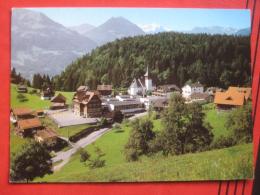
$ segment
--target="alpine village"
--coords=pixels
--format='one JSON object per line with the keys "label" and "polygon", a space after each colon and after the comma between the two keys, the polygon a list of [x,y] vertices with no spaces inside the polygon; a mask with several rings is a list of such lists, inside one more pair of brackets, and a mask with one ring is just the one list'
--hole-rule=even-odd
{"label": "alpine village", "polygon": [[11,73],[10,144],[10,182],[122,182],[145,181],[174,181],[252,178],[252,123],[251,119],[252,93],[251,89],[249,36],[194,34],[164,32],[151,35],[143,35],[118,39],[100,46],[68,65],[61,74],[54,76],[34,74],[32,80],[25,78],[13,67]]}

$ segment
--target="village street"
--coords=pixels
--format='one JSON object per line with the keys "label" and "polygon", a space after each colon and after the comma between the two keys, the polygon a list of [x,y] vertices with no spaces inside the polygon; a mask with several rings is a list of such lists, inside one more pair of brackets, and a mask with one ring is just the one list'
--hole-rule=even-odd
{"label": "village street", "polygon": [[[75,153],[76,153],[78,149],[83,148],[90,144],[94,142],[104,134],[110,130],[112,129],[110,128],[102,128],[101,130],[95,131],[86,137],[79,140],[78,142],[71,144],[72,148],[66,151],[57,152],[55,157],[51,158],[53,163],[57,162],[62,161],[62,162],[53,167],[53,171],[57,171],[61,169],[65,164],[69,162],[70,157]],[[142,113],[140,113],[133,116],[129,118],[129,120],[133,120],[137,118],[145,116],[148,113],[146,112]],[[63,136],[62,139],[64,139]]]}
{"label": "village street", "polygon": [[82,139],[75,143],[71,144],[72,148],[66,151],[63,151],[56,153],[56,156],[52,158],[53,163],[58,162],[62,160],[62,162],[52,168],[54,169],[52,170],[56,171],[58,170],[66,164],[69,160],[72,155],[80,148],[82,148],[94,142],[95,141],[105,133],[110,130],[112,129],[110,128],[103,128],[99,130],[92,133],[86,137]]}

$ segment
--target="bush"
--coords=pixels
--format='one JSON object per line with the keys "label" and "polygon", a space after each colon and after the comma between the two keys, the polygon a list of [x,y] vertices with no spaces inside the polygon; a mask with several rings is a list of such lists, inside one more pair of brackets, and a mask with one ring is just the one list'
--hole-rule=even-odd
{"label": "bush", "polygon": [[80,162],[84,162],[85,163],[88,159],[89,161],[90,155],[86,150],[82,149],[80,149],[79,153],[80,151]]}
{"label": "bush", "polygon": [[223,148],[234,146],[236,143],[235,139],[233,137],[229,136],[228,137],[224,136],[221,136],[215,140],[212,144],[210,148],[214,149],[218,149]]}
{"label": "bush", "polygon": [[20,93],[20,94],[17,95],[17,99],[21,102],[23,102],[28,101],[28,100],[25,95],[24,95]]}
{"label": "bush", "polygon": [[[86,165],[91,169],[95,168],[99,168],[105,166],[105,160],[103,159],[101,159],[105,154],[102,152],[100,148],[96,147],[95,148],[95,152],[97,155],[97,156],[94,160],[90,159],[90,155],[86,150],[82,149],[81,148],[79,152],[80,154],[80,162],[84,163]],[[86,164],[87,160],[90,163]]]}
{"label": "bush", "polygon": [[125,151],[126,160],[128,161],[137,161],[139,157],[137,151],[137,150],[130,148],[126,150]]}
{"label": "bush", "polygon": [[35,89],[33,89],[29,91],[29,94],[36,94],[37,92],[37,90]]}
{"label": "bush", "polygon": [[104,160],[99,157],[95,158],[94,160],[90,160],[89,165],[88,163],[89,168],[93,169],[96,168],[100,168],[105,166],[105,160]]}
{"label": "bush", "polygon": [[108,125],[108,122],[106,118],[102,117],[100,121],[100,126],[104,126]]}

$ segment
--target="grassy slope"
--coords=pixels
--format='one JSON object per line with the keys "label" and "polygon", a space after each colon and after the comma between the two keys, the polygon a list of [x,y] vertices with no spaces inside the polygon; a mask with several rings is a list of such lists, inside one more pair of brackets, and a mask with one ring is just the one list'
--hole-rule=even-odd
{"label": "grassy slope", "polygon": [[[17,98],[18,92],[17,94],[16,85],[12,84],[11,85],[11,106],[12,108],[19,107],[28,107],[34,109],[47,109],[50,105],[50,101],[48,100],[41,100],[39,95],[26,93],[23,94],[27,97],[28,101],[22,102],[20,102]],[[70,104],[74,93],[72,92],[64,92],[56,91],[56,95],[59,93],[63,94],[67,99],[67,103]],[[29,91],[33,89],[32,88],[28,88]]]}
{"label": "grassy slope", "polygon": [[225,126],[225,125],[229,112],[217,112],[215,108],[213,103],[211,103],[203,106],[205,110],[206,116],[205,115],[205,120],[210,123],[210,124],[213,128],[214,139],[215,139],[222,135],[224,136],[230,134],[230,132]]}
{"label": "grassy slope", "polygon": [[[56,172],[52,175],[48,175],[41,179],[35,181],[48,182],[75,181],[137,181],[160,180],[171,180],[212,179],[216,178],[227,179],[247,177],[252,177],[248,167],[251,167],[252,161],[252,144],[249,144],[226,149],[212,151],[194,154],[188,154],[180,156],[166,158],[160,155],[151,158],[143,157],[140,162],[130,163],[126,162],[123,151],[124,150],[124,146],[128,139],[130,128],[125,125],[120,129],[114,129],[104,135],[93,144],[86,147],[87,151],[91,154],[92,158],[95,156],[94,149],[97,145],[105,154],[106,166],[103,168],[90,170],[79,161],[80,156],[78,153],[72,157],[69,163],[64,166],[60,171]],[[154,127],[158,131],[161,126],[160,120],[154,120]],[[248,172],[242,173],[238,171],[242,171],[241,166],[246,166]],[[191,168],[196,166],[196,171]],[[242,160],[249,160],[249,162],[245,162]]]}

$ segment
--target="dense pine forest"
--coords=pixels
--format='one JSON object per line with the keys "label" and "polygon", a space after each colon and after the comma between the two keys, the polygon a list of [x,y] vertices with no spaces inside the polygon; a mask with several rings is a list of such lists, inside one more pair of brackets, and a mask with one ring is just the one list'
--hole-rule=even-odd
{"label": "dense pine forest", "polygon": [[155,85],[168,84],[175,84],[182,86],[188,81],[199,81],[206,86],[217,86],[226,88],[230,85],[242,86],[246,85],[250,85],[251,80],[250,71],[250,37],[242,36],[238,36],[195,34],[186,34],[180,33],[169,32],[149,35],[120,39],[97,48],[71,64],[59,75],[53,78],[56,89],[67,91],[75,90],[80,85],[85,84],[94,89],[99,84],[112,84],[116,87],[128,87],[133,79],[140,77],[145,73],[147,65],[149,67],[149,71]]}

